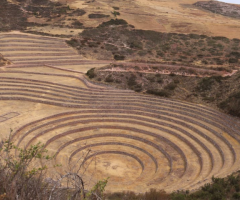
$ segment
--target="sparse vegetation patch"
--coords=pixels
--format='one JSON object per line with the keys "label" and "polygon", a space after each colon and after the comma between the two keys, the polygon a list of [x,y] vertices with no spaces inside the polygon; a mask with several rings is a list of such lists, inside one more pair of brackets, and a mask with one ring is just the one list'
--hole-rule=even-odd
{"label": "sparse vegetation patch", "polygon": [[[96,28],[85,30],[79,35],[79,40],[81,44],[79,44],[78,50],[80,54],[84,53],[92,57],[100,59],[106,59],[125,60],[145,62],[154,62],[170,64],[203,68],[205,67],[223,70],[231,70],[240,65],[239,57],[240,51],[240,44],[233,40],[223,37],[209,37],[204,35],[190,34],[188,35],[172,33],[161,33],[153,31],[139,30],[135,29],[125,21],[120,19],[111,19],[110,21],[104,22]],[[91,42],[99,43],[93,48],[89,49],[87,44]]]}

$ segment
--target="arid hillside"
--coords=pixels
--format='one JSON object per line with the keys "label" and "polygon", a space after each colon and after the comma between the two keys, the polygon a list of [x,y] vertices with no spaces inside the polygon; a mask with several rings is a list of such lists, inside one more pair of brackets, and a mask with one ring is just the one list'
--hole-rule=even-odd
{"label": "arid hillside", "polygon": [[[123,19],[134,26],[138,29],[148,30],[152,30],[160,32],[167,32],[204,34],[210,36],[224,36],[230,38],[240,38],[239,34],[240,24],[239,19],[231,18],[210,11],[196,5],[197,0],[180,0],[158,1],[140,0],[132,1],[128,0],[124,1],[123,0],[115,1],[108,0],[90,1],[86,0],[82,1],[72,0],[61,0],[52,2],[49,0],[33,1],[29,4],[26,4],[27,1],[23,0],[8,0],[9,4],[12,1],[14,10],[19,9],[21,11],[15,13],[22,14],[24,18],[18,16],[17,21],[18,29],[28,27],[28,31],[46,33],[44,34],[63,35],[67,36],[79,34],[84,29],[90,27],[96,27],[103,22],[109,21],[110,19],[115,18]],[[3,12],[0,13],[3,20],[5,16],[10,16],[8,20],[5,20],[5,23],[14,18],[14,15],[11,14],[11,9],[8,13],[3,3],[8,1],[6,0],[0,2]],[[25,22],[25,18],[27,18],[27,23]],[[9,14],[4,14],[6,12]]]}
{"label": "arid hillside", "polygon": [[178,0],[158,1],[140,0],[132,1],[128,0],[124,1],[112,1],[108,0],[94,1],[73,1],[69,1],[70,6],[83,9],[87,12],[84,18],[79,20],[87,27],[92,26],[96,26],[103,21],[109,20],[109,18],[105,17],[97,19],[85,19],[90,14],[95,13],[108,15],[112,18],[114,10],[120,13],[117,17],[125,20],[129,23],[133,25],[138,29],[151,30],[165,32],[192,33],[203,34],[214,36],[225,36],[231,38],[240,38],[239,34],[240,24],[239,20],[235,19],[230,19],[227,17],[210,12],[194,5],[198,0]]}
{"label": "arid hillside", "polygon": [[190,66],[202,68],[211,68],[221,70],[227,69],[230,70],[240,66],[240,40],[235,38],[231,40],[225,37],[210,37],[205,35],[189,34],[165,33],[161,33],[154,31],[135,29],[132,25],[128,25],[126,21],[115,19],[101,24],[97,27],[84,30],[80,35],[73,38],[69,41],[67,41],[69,45],[73,46],[82,55],[90,59],[93,58],[101,60],[126,60],[134,62],[143,62],[160,63],[185,66]]}

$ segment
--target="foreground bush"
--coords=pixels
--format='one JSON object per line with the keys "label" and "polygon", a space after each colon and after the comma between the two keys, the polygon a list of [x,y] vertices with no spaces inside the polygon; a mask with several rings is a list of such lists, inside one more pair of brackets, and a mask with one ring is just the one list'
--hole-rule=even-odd
{"label": "foreground bush", "polygon": [[37,199],[42,199],[47,198],[49,192],[47,190],[49,184],[43,180],[44,176],[47,167],[44,163],[41,167],[37,167],[33,164],[39,159],[43,160],[43,163],[51,159],[48,155],[45,155],[47,151],[42,148],[43,146],[39,144],[33,145],[27,150],[19,148],[13,144],[13,142],[9,139],[2,143],[2,146],[0,150],[0,184],[1,194],[7,199],[33,199],[34,196]]}
{"label": "foreground bush", "polygon": [[110,194],[106,195],[108,200],[170,200],[170,195],[163,191],[158,191],[154,189],[151,189],[151,190],[145,193],[141,194],[137,194],[133,192],[122,192]]}
{"label": "foreground bush", "polygon": [[240,117],[240,92],[239,90],[233,93],[224,101],[219,104],[219,107],[224,110],[228,113],[234,116],[236,116]]}
{"label": "foreground bush", "polygon": [[[13,143],[10,136],[8,140],[1,142],[0,149],[0,200],[68,200],[91,200],[96,199],[100,200],[104,197],[103,193],[108,180],[104,180],[100,181],[94,186],[92,190],[88,191],[84,190],[84,183],[81,177],[78,173],[71,170],[65,174],[59,176],[58,180],[55,180],[47,173],[49,162],[54,158],[47,155],[47,151],[41,143],[31,146],[27,149],[20,148]],[[54,167],[60,167],[58,165]]]}
{"label": "foreground bush", "polygon": [[191,193],[188,191],[181,191],[175,192],[171,194],[168,194],[163,191],[159,191],[152,189],[149,191],[145,193],[141,194],[137,194],[133,192],[122,192],[110,194],[107,195],[107,199],[112,200],[235,200],[240,199],[240,175],[232,175],[225,178],[216,178],[212,177],[212,184],[206,184],[199,190],[195,192]]}

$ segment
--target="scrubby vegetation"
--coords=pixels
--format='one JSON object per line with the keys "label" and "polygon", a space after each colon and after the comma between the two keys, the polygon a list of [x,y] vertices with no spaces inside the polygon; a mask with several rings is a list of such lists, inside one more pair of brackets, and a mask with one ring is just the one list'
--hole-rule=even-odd
{"label": "scrubby vegetation", "polygon": [[[80,175],[70,171],[65,174],[60,176],[58,180],[54,180],[48,173],[48,168],[53,157],[51,157],[46,153],[48,152],[40,142],[26,149],[20,148],[13,143],[10,136],[8,140],[1,142],[0,149],[0,200],[13,200],[17,199],[26,200],[47,200],[45,199],[54,200],[64,200],[68,199],[77,200],[89,200],[102,199],[104,196],[104,191],[108,181],[108,179],[99,181],[90,191],[84,190],[84,183]],[[62,167],[58,164],[53,167]],[[62,184],[63,179],[65,181],[63,185]]]}
{"label": "scrubby vegetation", "polygon": [[188,191],[186,192],[173,193],[171,196],[171,199],[176,200],[223,200],[225,199],[236,200],[240,198],[240,175],[231,175],[224,179],[222,178],[216,178],[212,177],[212,180],[213,184],[207,184],[201,188],[202,189],[198,191],[191,194],[188,193]]}
{"label": "scrubby vegetation", "polygon": [[27,20],[26,16],[19,6],[14,4],[10,4],[7,0],[1,0],[0,3],[0,30],[2,31],[17,30],[21,30],[25,29],[27,24]]}
{"label": "scrubby vegetation", "polygon": [[[170,97],[173,93],[179,82],[178,77],[173,76],[169,75],[164,75],[149,73],[149,74],[137,72],[112,72],[99,70],[95,69],[92,69],[88,71],[86,75],[90,78],[99,81],[103,82],[110,83],[120,88],[129,89],[133,90],[137,92],[142,92],[159,96],[168,97]],[[118,66],[117,64],[116,67]],[[104,67],[103,70],[105,69]]]}
{"label": "scrubby vegetation", "polygon": [[240,117],[240,89],[238,89],[238,91],[231,93],[227,99],[223,101],[219,104],[219,107],[228,112],[229,114]]}
{"label": "scrubby vegetation", "polygon": [[[238,39],[233,39],[233,40],[223,37],[209,37],[205,35],[168,33],[161,33],[153,31],[139,30],[135,29],[130,25],[128,25],[126,21],[118,19],[111,19],[110,21],[102,23],[96,28],[89,29],[85,30],[79,35],[77,48],[80,54],[85,54],[86,56],[95,57],[99,59],[132,60],[130,61],[159,62],[177,65],[205,67],[212,67],[219,68],[219,70],[223,70],[229,67],[232,68],[240,65],[240,43]],[[91,45],[93,42],[95,45]]]}
{"label": "scrubby vegetation", "polygon": [[101,14],[89,14],[88,17],[91,18],[102,18],[111,17],[109,15]]}
{"label": "scrubby vegetation", "polygon": [[[126,67],[122,64],[117,65],[112,65],[98,69],[92,69],[86,74],[95,81],[100,82],[104,82],[115,86],[116,87],[126,89],[130,89],[135,91],[163,97],[168,97],[198,103],[204,104],[218,108],[229,114],[240,117],[240,87],[239,89],[240,81],[240,74],[239,72],[229,78],[229,76],[223,77],[219,75],[210,74],[206,77],[192,76],[186,76],[189,69],[184,69],[184,73],[179,73],[177,76],[175,73],[165,74],[160,74],[154,71],[163,71],[164,67],[151,67],[150,65],[146,67],[138,66],[127,67],[128,71],[120,71]],[[146,72],[142,72],[140,71],[146,68]],[[193,73],[199,73],[196,71],[190,71]],[[153,72],[149,70],[155,68]],[[94,77],[90,76],[94,73]],[[183,70],[180,67],[179,71]],[[117,71],[114,71],[115,67]]]}
{"label": "scrubby vegetation", "polygon": [[204,185],[201,189],[195,192],[191,193],[188,191],[181,191],[175,192],[171,194],[167,194],[163,191],[150,190],[150,191],[143,194],[136,194],[132,192],[131,192],[108,194],[107,197],[110,200],[226,200],[224,199],[235,200],[240,199],[240,175],[237,174],[226,177],[225,179],[212,177],[212,184],[208,184]]}
{"label": "scrubby vegetation", "polygon": [[142,194],[136,194],[133,192],[122,192],[110,194],[107,194],[107,199],[112,200],[170,200],[170,195],[163,191],[159,191],[152,189],[150,191]]}
{"label": "scrubby vegetation", "polygon": [[[54,2],[49,0],[41,0],[37,1],[33,0],[29,1],[25,0],[18,0],[18,4],[12,3],[6,0],[2,0],[0,3],[0,31],[5,31],[16,30],[27,31],[27,27],[43,27],[49,25],[62,28],[84,28],[83,24],[76,18],[85,14],[86,12],[81,9],[72,10],[69,6],[62,4],[58,2]],[[37,34],[47,35],[47,34],[42,32]],[[32,18],[34,22],[28,20]],[[72,17],[68,19],[65,17]],[[51,35],[50,32],[48,35]]]}

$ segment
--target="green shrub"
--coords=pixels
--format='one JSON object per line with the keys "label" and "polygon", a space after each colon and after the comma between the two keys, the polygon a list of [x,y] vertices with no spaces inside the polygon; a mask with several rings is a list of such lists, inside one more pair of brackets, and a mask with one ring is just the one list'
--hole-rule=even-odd
{"label": "green shrub", "polygon": [[170,199],[168,194],[166,192],[162,191],[158,191],[155,189],[150,189],[150,191],[145,193],[144,198],[146,200],[168,200]]}
{"label": "green shrub", "polygon": [[235,57],[236,59],[240,59],[240,52],[231,52],[230,55],[231,56]]}
{"label": "green shrub", "polygon": [[149,53],[145,50],[140,50],[142,51],[138,51],[138,55],[143,56],[147,55]]}
{"label": "green shrub", "polygon": [[104,22],[97,27],[104,27],[112,25],[127,25],[128,24],[125,20],[121,19],[111,19],[110,21]]}
{"label": "green shrub", "polygon": [[168,75],[171,76],[173,76],[171,77],[176,76],[176,74],[172,72]]}
{"label": "green shrub", "polygon": [[120,10],[120,8],[118,7],[113,7],[114,10]]}
{"label": "green shrub", "polygon": [[93,42],[88,42],[88,46],[92,48],[93,47],[98,47],[98,43],[96,42],[91,41]]}
{"label": "green shrub", "polygon": [[109,51],[117,51],[118,49],[119,48],[115,46],[110,44],[105,44],[105,49]]}
{"label": "green shrub", "polygon": [[158,77],[156,81],[157,83],[162,84],[163,83],[163,79],[160,77]]}
{"label": "green shrub", "polygon": [[110,15],[100,14],[90,14],[87,16],[91,19],[100,18],[105,18],[110,17]]}
{"label": "green shrub", "polygon": [[[50,185],[46,182],[44,182],[44,174],[46,173],[48,161],[52,159],[50,156],[46,155],[47,151],[41,143],[37,143],[36,145],[32,145],[26,149],[19,148],[17,145],[16,147],[9,136],[9,139],[3,142],[0,149],[0,190],[1,194],[5,194],[3,199],[27,199],[25,200],[33,199],[48,199],[49,194],[48,189]],[[34,167],[33,163],[42,161],[42,165],[38,167]]]}
{"label": "green shrub", "polygon": [[234,200],[239,200],[240,198],[240,193],[238,192],[236,193],[234,193],[232,197]]}
{"label": "green shrub", "polygon": [[130,39],[127,41],[129,46],[131,47],[129,48],[142,49],[143,47],[143,46],[142,42],[132,38],[133,39]]}
{"label": "green shrub", "polygon": [[161,91],[157,90],[151,89],[146,91],[148,94],[152,94],[163,97],[169,97],[170,96],[170,92],[167,90],[159,90]]}
{"label": "green shrub", "polygon": [[229,58],[229,63],[238,63],[238,59],[234,58]]}
{"label": "green shrub", "polygon": [[173,82],[169,83],[166,87],[165,85],[164,89],[169,90],[173,90],[178,86]]}
{"label": "green shrub", "polygon": [[230,95],[226,100],[221,102],[218,106],[222,109],[226,111],[228,113],[232,115],[240,117],[240,91],[236,92],[235,92]]}
{"label": "green shrub", "polygon": [[127,83],[129,87],[135,86],[137,84],[136,79],[136,75],[132,74],[131,75],[129,79],[128,79]]}
{"label": "green shrub", "polygon": [[189,34],[189,37],[193,39],[199,39],[200,37],[200,35],[194,34]]}
{"label": "green shrub", "polygon": [[213,97],[204,97],[203,100],[208,102],[212,102],[216,99]]}
{"label": "green shrub", "polygon": [[78,41],[76,39],[73,39],[65,41],[68,42],[66,43],[73,47],[79,46],[78,45]]}
{"label": "green shrub", "polygon": [[77,21],[74,21],[71,25],[75,28],[83,28],[83,23],[80,22],[76,20]]}
{"label": "green shrub", "polygon": [[114,55],[114,59],[117,60],[124,60],[125,58],[125,56],[123,55]]}
{"label": "green shrub", "polygon": [[112,76],[113,75],[108,75],[105,80],[105,82],[109,82],[110,84],[110,82],[114,82],[114,80]]}
{"label": "green shrub", "polygon": [[112,13],[115,17],[121,14],[119,13],[121,12],[114,11]]}
{"label": "green shrub", "polygon": [[72,14],[77,16],[81,16],[87,13],[86,12],[86,11],[81,9],[77,9],[73,11]]}
{"label": "green shrub", "polygon": [[211,89],[213,84],[214,84],[214,79],[208,77],[201,79],[201,80],[198,84],[196,88],[196,90],[202,92],[202,91],[206,91]]}
{"label": "green shrub", "polygon": [[87,71],[86,75],[91,79],[95,77],[96,76],[95,71],[94,73],[95,68],[91,68],[91,69]]}

